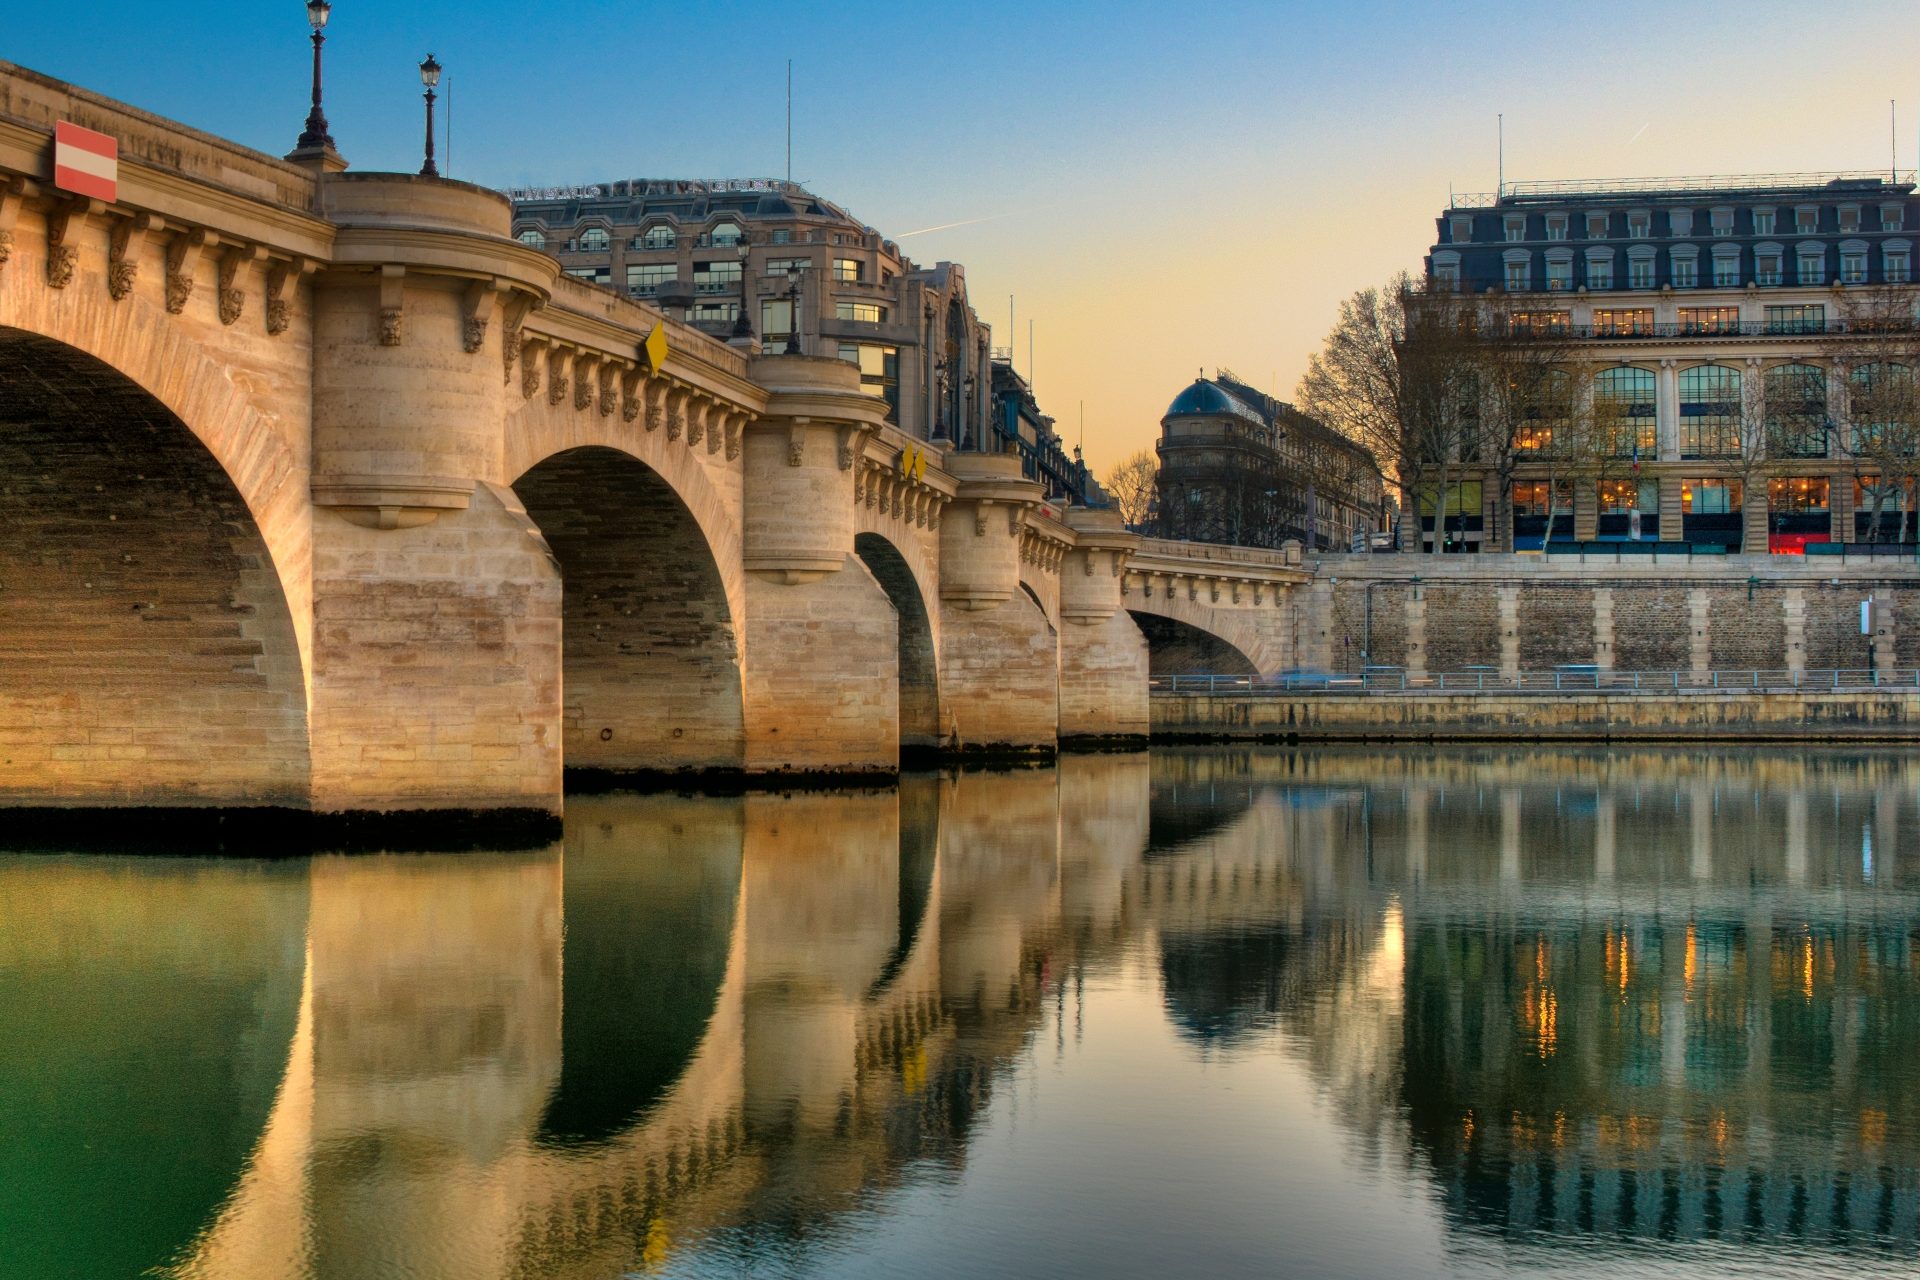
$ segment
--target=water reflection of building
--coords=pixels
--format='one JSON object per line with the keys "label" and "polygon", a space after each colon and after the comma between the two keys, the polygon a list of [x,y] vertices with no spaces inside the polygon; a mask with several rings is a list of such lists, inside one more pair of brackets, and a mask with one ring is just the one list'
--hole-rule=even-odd
{"label": "water reflection of building", "polygon": [[[1392,1076],[1413,1145],[1433,1169],[1455,1224],[1527,1248],[1592,1236],[1690,1241],[1790,1241],[1821,1250],[1913,1241],[1920,1209],[1920,1107],[1902,1085],[1919,1040],[1912,767],[1893,754],[1818,758],[1760,754],[1745,770],[1712,755],[1489,752],[1410,763],[1389,783],[1365,754],[1252,758],[1226,753],[1181,762],[1186,784],[1238,785],[1318,826],[1338,865],[1365,878],[1335,885],[1301,862],[1306,916],[1339,933],[1363,902],[1403,935],[1401,998],[1372,1008],[1380,1038],[1397,1040]],[[1376,1079],[1331,1071],[1332,1051],[1313,1058],[1354,1118],[1379,1108]],[[1308,1039],[1363,1039],[1350,1024],[1281,1022]],[[1350,819],[1326,822],[1331,805]]]}
{"label": "water reflection of building", "polygon": [[[1051,771],[909,780],[899,792],[722,799],[594,797],[571,803],[566,847],[533,856],[325,859],[280,882],[235,876],[232,903],[187,927],[232,964],[279,977],[248,985],[254,1020],[204,1021],[201,1036],[251,1036],[258,1103],[222,1203],[208,1197],[180,1275],[605,1275],[645,1269],[721,1235],[746,1256],[800,1256],[827,1227],[911,1178],[957,1174],[986,1111],[1039,1034],[1071,1035],[1067,999],[1082,975],[1157,957],[1167,1017],[1199,1054],[1278,1045],[1308,1065],[1362,1155],[1389,1169],[1429,1169],[1462,1236],[1546,1245],[1569,1234],[1852,1243],[1913,1234],[1920,1116],[1897,1086],[1915,1047],[1913,771],[1895,756],[1755,757],[1745,771],[1703,757],[1485,752],[1383,761],[1363,752],[1293,755],[1223,750],[1166,757],[1082,757]],[[0,904],[33,900],[72,942],[101,886],[45,863],[6,867]],[[193,966],[131,926],[114,935],[157,965]],[[9,953],[0,975],[30,969],[57,995],[59,965]]]}

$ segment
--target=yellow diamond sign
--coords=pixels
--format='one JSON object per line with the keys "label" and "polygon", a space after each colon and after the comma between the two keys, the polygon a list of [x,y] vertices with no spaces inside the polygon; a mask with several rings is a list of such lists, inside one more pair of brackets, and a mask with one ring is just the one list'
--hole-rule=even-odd
{"label": "yellow diamond sign", "polygon": [[646,358],[649,370],[656,373],[662,370],[668,351],[668,345],[663,324],[656,323],[641,344],[641,351]]}

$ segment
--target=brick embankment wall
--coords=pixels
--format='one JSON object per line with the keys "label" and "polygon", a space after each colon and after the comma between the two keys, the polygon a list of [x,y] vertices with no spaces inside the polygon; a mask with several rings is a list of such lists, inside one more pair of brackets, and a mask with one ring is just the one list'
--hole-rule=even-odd
{"label": "brick embankment wall", "polygon": [[1920,689],[1782,693],[1721,691],[1676,694],[1626,693],[1480,694],[1476,693],[1314,694],[1295,696],[1256,694],[1156,694],[1150,703],[1155,738],[1308,741],[1562,740],[1571,741],[1814,741],[1920,740]]}

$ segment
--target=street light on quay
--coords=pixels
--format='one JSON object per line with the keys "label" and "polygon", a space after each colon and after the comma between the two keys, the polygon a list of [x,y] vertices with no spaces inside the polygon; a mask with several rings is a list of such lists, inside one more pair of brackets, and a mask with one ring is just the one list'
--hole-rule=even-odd
{"label": "street light on quay", "polygon": [[297,140],[296,152],[331,151],[336,146],[328,131],[329,126],[322,109],[322,49],[325,39],[323,32],[329,20],[331,7],[327,0],[309,0],[305,7],[310,26],[313,55],[311,95],[311,109],[306,121],[304,130]]}
{"label": "street light on quay", "polygon": [[439,82],[442,68],[430,52],[419,66],[421,81],[424,87],[425,115],[425,158],[419,176],[439,177],[434,157],[433,116],[436,97],[435,89]]}

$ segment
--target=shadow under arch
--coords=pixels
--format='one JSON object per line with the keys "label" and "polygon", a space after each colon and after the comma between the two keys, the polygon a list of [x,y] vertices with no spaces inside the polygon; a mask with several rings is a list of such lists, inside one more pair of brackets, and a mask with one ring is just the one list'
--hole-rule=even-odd
{"label": "shadow under arch", "polygon": [[1252,675],[1257,671],[1255,663],[1237,646],[1210,632],[1167,616],[1130,609],[1129,614],[1149,642],[1149,676],[1196,674]]}
{"label": "shadow under arch", "polygon": [[14,736],[0,765],[0,803],[75,806],[234,804],[306,807],[310,774],[307,690],[292,608],[263,533],[231,475],[194,431],[154,395],[100,359],[57,341],[17,329],[0,328],[0,725]]}
{"label": "shadow under arch", "polygon": [[855,552],[866,565],[896,610],[898,631],[900,743],[903,757],[932,752],[939,747],[939,704],[938,661],[928,607],[920,585],[904,557],[890,541],[875,533],[858,533],[854,542]]}
{"label": "shadow under arch", "polygon": [[559,562],[563,581],[563,749],[569,782],[574,785],[636,775],[740,770],[744,762],[744,725],[739,643],[722,573],[701,527],[673,487],[645,462],[611,447],[588,445],[554,454],[525,471],[512,485]]}

